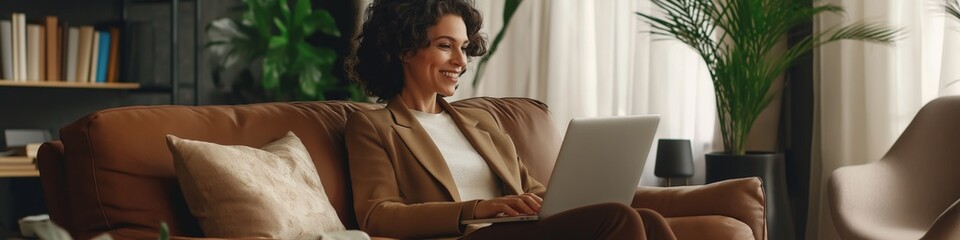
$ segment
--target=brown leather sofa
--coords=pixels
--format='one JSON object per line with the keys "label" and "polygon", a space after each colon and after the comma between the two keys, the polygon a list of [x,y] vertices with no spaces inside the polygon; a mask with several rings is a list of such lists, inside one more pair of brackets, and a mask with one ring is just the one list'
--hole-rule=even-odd
{"label": "brown leather sofa", "polygon": [[[383,107],[376,104],[333,101],[321,102],[274,103],[232,106],[144,106],[109,109],[90,114],[61,129],[60,141],[48,142],[41,147],[38,160],[45,197],[51,218],[78,239],[88,239],[105,231],[117,239],[133,239],[156,238],[160,222],[165,222],[170,226],[171,235],[184,238],[203,237],[197,221],[190,213],[179,188],[164,135],[172,134],[185,138],[234,145],[262,146],[289,131],[295,132],[302,140],[316,165],[326,191],[341,220],[348,229],[357,229],[352,203],[343,134],[346,117],[350,112]],[[641,187],[634,204],[657,210],[665,216],[680,239],[766,239],[762,192],[759,180],[750,178],[722,182],[706,186],[670,188]],[[524,98],[474,98],[453,103],[454,105],[478,107],[490,111],[516,141],[519,152],[534,176],[544,182],[548,179],[561,137],[544,103]]]}

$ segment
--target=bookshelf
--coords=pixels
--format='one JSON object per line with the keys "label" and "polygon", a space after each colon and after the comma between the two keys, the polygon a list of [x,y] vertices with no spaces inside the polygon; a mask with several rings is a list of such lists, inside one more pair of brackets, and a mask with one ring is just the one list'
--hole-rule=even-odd
{"label": "bookshelf", "polygon": [[21,81],[5,80],[0,80],[0,87],[28,87],[51,88],[67,88],[90,89],[112,89],[125,90],[140,89],[140,83],[119,82],[115,83],[99,83],[77,82],[49,81],[29,81],[25,82]]}
{"label": "bookshelf", "polygon": [[[166,6],[166,15],[161,18],[153,18],[149,30],[159,32],[145,44],[165,44],[166,54],[150,49],[146,56],[160,57],[151,62],[143,64],[124,55],[126,40],[121,40],[120,75],[125,82],[102,83],[68,82],[61,79],[54,81],[14,81],[0,77],[0,88],[19,89],[75,89],[80,92],[84,89],[99,90],[131,90],[132,95],[152,95],[161,94],[168,97],[165,103],[174,105],[185,104],[200,105],[200,56],[201,12],[203,8],[200,0],[92,0],[84,1],[62,0],[38,0],[33,1],[0,1],[0,19],[10,19],[10,13],[26,13],[27,23],[42,24],[43,16],[54,16],[59,18],[59,23],[65,24],[69,23],[71,27],[90,26],[96,27],[96,31],[104,31],[107,26],[120,27],[122,37],[128,37],[128,21],[143,23],[143,13],[141,5]],[[192,57],[192,84],[183,84],[180,80],[188,77],[181,74],[185,60]],[[185,39],[180,36],[184,30],[189,31],[189,25],[181,26],[185,20],[193,20],[192,39]],[[183,100],[183,89],[194,96],[192,103]],[[156,99],[152,97],[129,96],[125,93],[116,97],[120,99],[140,98]],[[184,47],[193,49],[191,57],[184,56],[179,50]],[[142,66],[128,69],[124,62]],[[144,101],[132,101],[120,100],[132,104],[143,104]],[[192,6],[192,11],[184,11],[183,5]],[[103,106],[116,107],[118,104],[106,104]],[[66,72],[65,66],[59,71]],[[141,11],[131,11],[138,7]],[[160,14],[147,14],[156,17]],[[66,34],[65,30],[58,34]],[[0,106],[4,102],[0,98]]]}
{"label": "bookshelf", "polygon": [[[11,20],[11,13],[25,13],[27,24],[43,24],[46,16],[56,16],[61,26],[79,27],[86,25],[101,31],[107,30],[111,27],[120,27],[120,33],[117,81],[105,83],[68,81],[63,77],[49,81],[12,80],[0,74],[0,129],[45,129],[53,133],[53,139],[58,139],[58,130],[79,118],[96,111],[116,107],[140,105],[199,104],[199,64],[206,64],[199,56],[202,45],[198,43],[203,24],[200,20],[201,2],[218,6],[231,2],[226,0],[160,0],[156,1],[134,0],[52,0],[0,1],[0,20]],[[31,157],[0,157],[0,233],[10,230],[17,230],[17,218],[47,212],[43,197],[40,174]],[[124,46],[126,40],[131,26],[149,34],[132,36],[144,38],[142,44]],[[129,57],[123,49],[133,49],[142,50],[139,58]],[[58,29],[57,36],[67,36],[63,31]],[[215,12],[220,9],[203,8],[209,12]],[[192,67],[193,73],[192,86],[189,74]],[[188,96],[192,92],[195,96],[191,102]],[[66,71],[61,59],[61,72]],[[127,69],[124,64],[138,66]],[[62,52],[63,44],[62,40],[58,44]],[[5,71],[4,67],[0,65],[0,72]],[[8,52],[0,51],[0,57]]]}

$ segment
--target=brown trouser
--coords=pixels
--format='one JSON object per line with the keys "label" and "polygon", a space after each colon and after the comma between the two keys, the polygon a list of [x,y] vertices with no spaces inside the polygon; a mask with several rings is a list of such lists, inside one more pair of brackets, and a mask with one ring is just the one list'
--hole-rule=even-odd
{"label": "brown trouser", "polygon": [[499,223],[474,231],[461,239],[676,239],[663,217],[655,211],[648,209],[636,209],[622,204],[612,203],[607,203],[588,206],[566,211],[538,221],[524,222]]}

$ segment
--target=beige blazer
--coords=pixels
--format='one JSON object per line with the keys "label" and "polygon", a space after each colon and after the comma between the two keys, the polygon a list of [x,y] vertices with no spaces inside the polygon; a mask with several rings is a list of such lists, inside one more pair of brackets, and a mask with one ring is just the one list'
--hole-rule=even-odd
{"label": "beige blazer", "polygon": [[[465,230],[459,221],[472,218],[477,201],[461,202],[454,180],[440,152],[427,133],[402,101],[392,100],[382,109],[352,113],[348,118],[346,128],[346,140],[355,211],[360,228],[374,236],[402,238],[419,238],[463,235]],[[455,108],[439,97],[437,102],[450,115],[461,131],[501,181],[503,195],[512,195],[524,193],[542,193],[546,188],[531,177],[518,157],[515,147],[510,137],[504,133],[492,115],[484,110],[467,108]]]}

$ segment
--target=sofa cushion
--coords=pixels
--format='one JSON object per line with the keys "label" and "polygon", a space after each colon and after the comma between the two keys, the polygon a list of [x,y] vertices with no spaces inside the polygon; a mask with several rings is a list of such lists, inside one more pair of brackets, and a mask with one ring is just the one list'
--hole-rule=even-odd
{"label": "sofa cushion", "polygon": [[201,141],[181,139],[172,135],[167,135],[167,143],[174,157],[174,165],[180,185],[191,212],[198,220],[206,236],[211,237],[267,237],[277,239],[294,239],[317,238],[324,232],[345,229],[325,193],[318,174],[304,145],[291,131],[284,136],[260,149],[239,145],[227,146]]}

